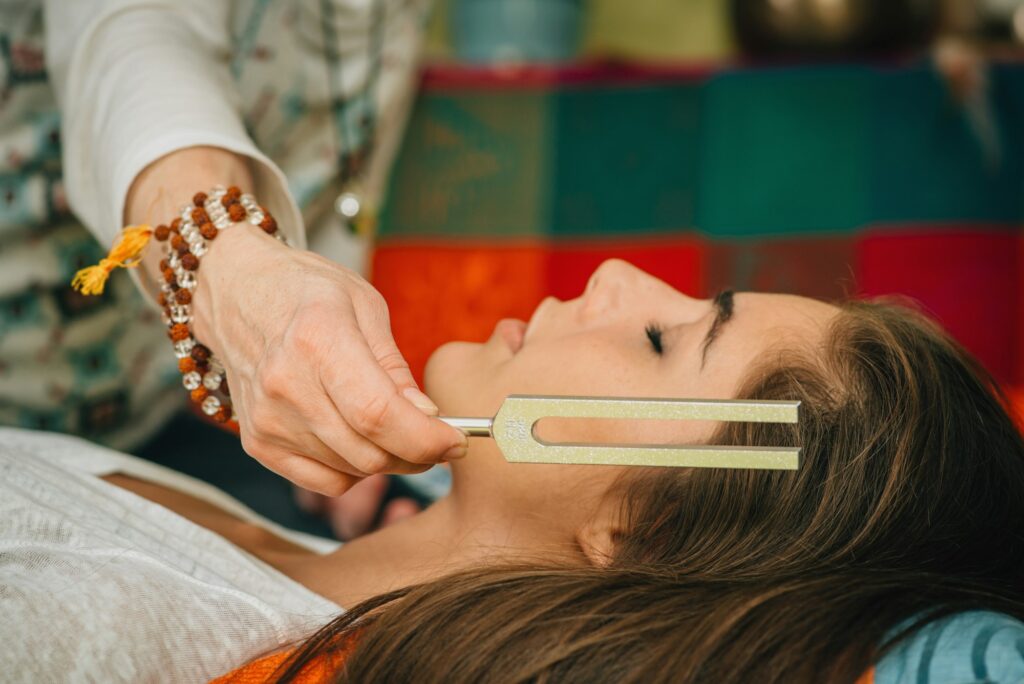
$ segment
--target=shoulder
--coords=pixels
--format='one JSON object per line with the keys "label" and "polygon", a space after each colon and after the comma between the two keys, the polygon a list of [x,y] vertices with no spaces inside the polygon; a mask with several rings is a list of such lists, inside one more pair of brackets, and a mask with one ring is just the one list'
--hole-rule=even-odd
{"label": "shoulder", "polygon": [[875,667],[874,684],[1017,684],[1024,681],[1024,623],[1005,614],[987,611],[973,611],[956,614],[931,623],[883,657]]}

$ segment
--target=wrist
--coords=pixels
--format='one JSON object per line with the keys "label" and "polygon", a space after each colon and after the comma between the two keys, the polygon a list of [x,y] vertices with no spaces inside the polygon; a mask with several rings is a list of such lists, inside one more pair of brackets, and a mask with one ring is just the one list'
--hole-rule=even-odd
{"label": "wrist", "polygon": [[203,273],[193,294],[193,324],[196,337],[216,351],[222,350],[219,322],[235,321],[241,313],[242,302],[239,294],[251,296],[253,279],[266,272],[274,260],[282,258],[282,250],[286,249],[285,245],[258,228],[247,224],[241,224],[223,232],[210,245],[203,259]]}
{"label": "wrist", "polygon": [[[124,221],[126,225],[146,224],[154,226],[179,213],[182,205],[188,203],[197,190],[208,188],[218,184],[252,188],[253,184],[248,158],[220,148],[210,147],[191,147],[172,152],[152,162],[137,175],[129,189],[124,206]],[[158,250],[147,250],[140,269],[140,276],[151,294],[158,292],[163,281],[158,264],[161,258]]]}

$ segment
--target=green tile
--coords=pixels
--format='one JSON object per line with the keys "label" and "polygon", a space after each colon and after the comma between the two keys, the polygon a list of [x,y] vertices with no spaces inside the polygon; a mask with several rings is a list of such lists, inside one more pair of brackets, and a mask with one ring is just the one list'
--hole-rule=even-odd
{"label": "green tile", "polygon": [[423,94],[414,109],[403,146],[392,174],[388,200],[379,223],[382,237],[528,236],[543,232],[548,180],[549,95],[542,92],[506,91],[466,91]]}
{"label": "green tile", "polygon": [[1021,183],[1021,102],[1015,95],[1013,79],[1001,78],[994,80],[989,99],[996,127],[988,147],[961,105],[955,102],[945,85],[931,68],[887,72],[877,77],[872,120],[873,157],[872,164],[872,220],[885,222],[952,221],[1016,221],[1020,219]]}
{"label": "green tile", "polygon": [[585,88],[564,91],[557,95],[554,131],[554,163],[551,231],[556,234],[583,235],[675,231],[694,225],[699,142],[700,85],[684,82],[660,86]]}
{"label": "green tile", "polygon": [[849,231],[864,223],[868,202],[868,128],[870,71],[854,67],[822,67],[818,68],[743,71],[721,76],[708,83],[702,111],[703,133],[702,163],[697,210],[697,227],[712,235],[754,235]]}

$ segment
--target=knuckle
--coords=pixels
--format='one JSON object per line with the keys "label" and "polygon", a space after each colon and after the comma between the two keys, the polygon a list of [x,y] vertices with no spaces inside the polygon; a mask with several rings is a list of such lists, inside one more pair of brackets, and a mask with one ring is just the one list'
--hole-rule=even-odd
{"label": "knuckle", "polygon": [[291,357],[295,354],[312,355],[318,354],[331,338],[325,332],[334,328],[344,308],[333,296],[324,295],[311,302],[304,303],[291,320],[286,330],[282,343],[286,356]]}
{"label": "knuckle", "polygon": [[252,426],[250,432],[251,436],[263,443],[267,442],[271,436],[267,430],[267,426],[273,425],[275,421],[273,419],[274,412],[267,407],[265,402],[260,402],[249,409],[249,421]]}
{"label": "knuckle", "polygon": [[252,457],[261,462],[272,459],[272,450],[268,442],[254,434],[251,432],[242,432],[241,437],[241,444],[244,451]]}
{"label": "knuckle", "polygon": [[385,371],[403,370],[408,370],[409,366],[399,350],[391,346],[389,349],[383,350],[373,349],[372,351],[379,364]]}
{"label": "knuckle", "polygon": [[368,305],[387,307],[384,297],[365,279],[360,278],[356,283],[356,290]]}
{"label": "knuckle", "polygon": [[359,404],[352,416],[353,427],[361,434],[367,437],[372,437],[382,435],[391,412],[391,402],[387,396],[374,395]]}
{"label": "knuckle", "polygon": [[423,443],[418,443],[413,453],[410,458],[411,461],[421,464],[433,464],[440,461],[449,447],[446,445],[433,448]]}
{"label": "knuckle", "polygon": [[389,464],[389,459],[384,453],[374,450],[368,452],[360,457],[358,464],[355,464],[361,472],[371,475],[381,474],[387,471]]}
{"label": "knuckle", "polygon": [[405,459],[411,462],[424,465],[426,469],[440,460],[448,447],[439,445],[435,447],[427,443],[426,440],[421,440],[412,445]]}
{"label": "knuckle", "polygon": [[318,482],[317,490],[322,494],[331,497],[337,497],[343,495],[350,489],[353,483],[349,478],[339,475],[338,477]]}
{"label": "knuckle", "polygon": [[361,288],[361,297],[362,311],[368,313],[373,317],[382,320],[389,320],[389,308],[387,302],[381,294],[369,284],[364,284]]}
{"label": "knuckle", "polygon": [[311,313],[307,316],[303,317],[303,321],[292,328],[289,332],[286,343],[291,355],[298,355],[298,358],[308,358],[315,357],[319,352],[323,340],[322,329],[313,319],[314,314]]}
{"label": "knuckle", "polygon": [[370,302],[374,309],[378,311],[385,319],[389,319],[389,307],[386,301],[380,293],[371,288]]}
{"label": "knuckle", "polygon": [[[258,378],[258,385],[263,395],[272,400],[282,400],[286,399],[293,380],[293,371],[291,365],[284,362],[282,354],[272,354],[261,367]],[[256,413],[262,413],[257,406],[253,413],[253,422],[258,425],[261,421],[256,417]]]}
{"label": "knuckle", "polygon": [[395,455],[407,464],[423,465],[428,468],[435,463],[438,459],[424,443],[419,439],[404,442],[393,449]]}

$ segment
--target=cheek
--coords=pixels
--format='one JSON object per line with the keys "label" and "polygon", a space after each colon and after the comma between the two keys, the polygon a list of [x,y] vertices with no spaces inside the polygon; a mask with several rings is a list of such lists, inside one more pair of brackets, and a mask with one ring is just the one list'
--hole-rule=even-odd
{"label": "cheek", "polygon": [[623,353],[622,349],[599,338],[579,336],[545,343],[540,342],[523,348],[515,357],[498,369],[495,378],[507,394],[606,395],[624,394],[640,391],[644,385],[642,372],[638,372],[636,360]]}
{"label": "cheek", "polygon": [[443,345],[430,357],[425,372],[425,390],[438,405],[444,415],[490,415],[497,411],[505,397],[512,394],[615,396],[648,396],[658,392],[657,384],[664,374],[654,372],[655,359],[644,357],[641,350],[626,349],[615,339],[587,334],[534,341],[512,356],[500,345],[455,342]]}

